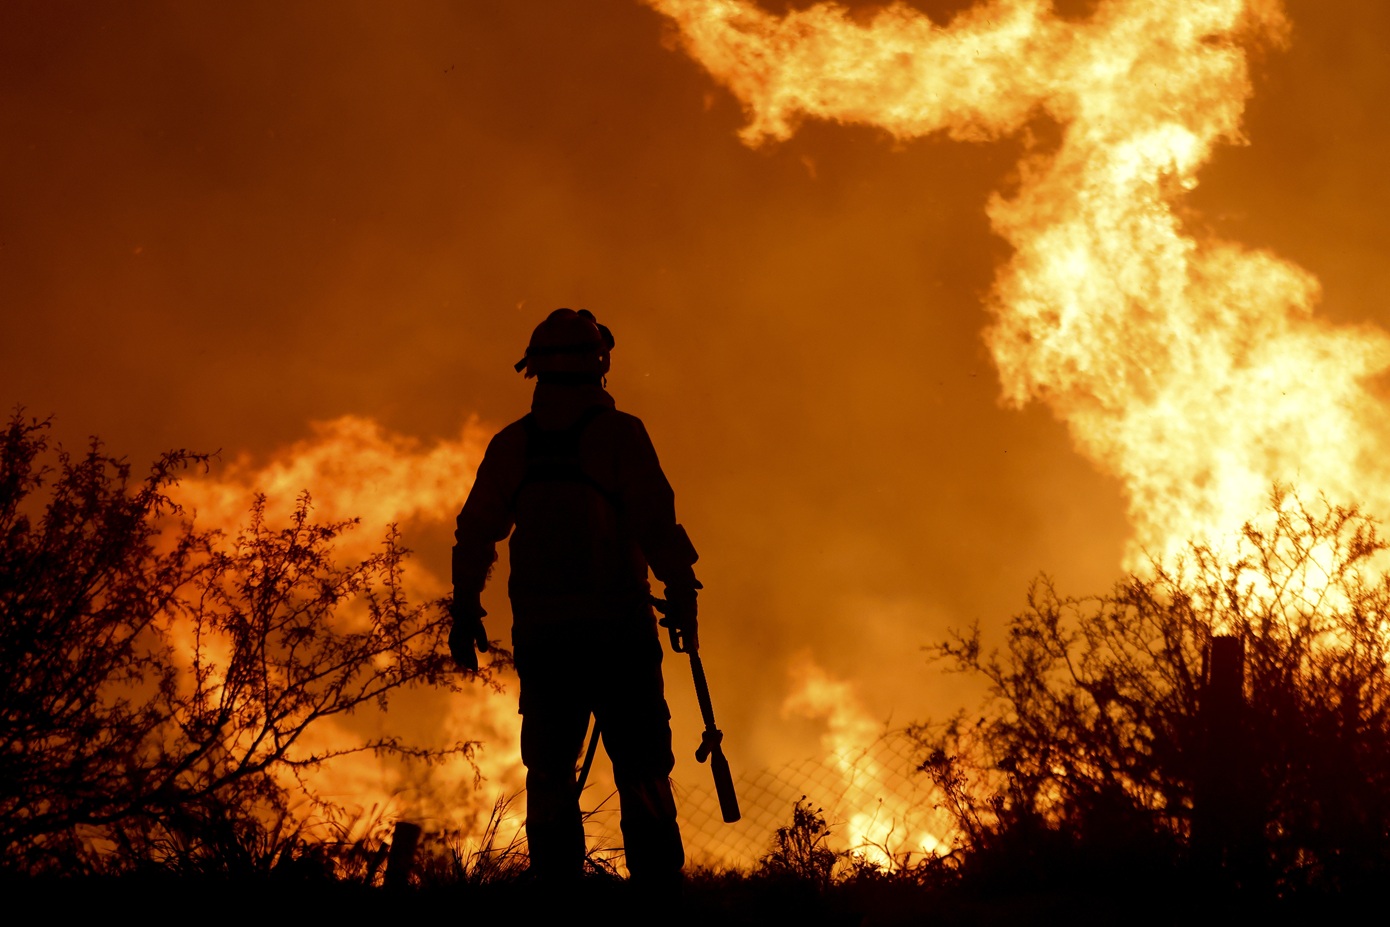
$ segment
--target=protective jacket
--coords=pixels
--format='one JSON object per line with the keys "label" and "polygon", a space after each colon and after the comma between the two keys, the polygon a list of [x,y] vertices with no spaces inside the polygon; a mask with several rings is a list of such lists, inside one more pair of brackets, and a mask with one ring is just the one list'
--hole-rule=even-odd
{"label": "protective jacket", "polygon": [[496,558],[496,543],[511,535],[509,591],[513,614],[513,641],[519,648],[548,639],[585,635],[641,615],[650,616],[648,568],[672,593],[700,588],[692,568],[698,556],[675,517],[673,492],[641,420],[616,410],[613,398],[600,386],[539,383],[535,390],[530,414],[503,429],[490,442],[465,505],[458,516],[452,567],[455,596],[458,601],[481,592]]}

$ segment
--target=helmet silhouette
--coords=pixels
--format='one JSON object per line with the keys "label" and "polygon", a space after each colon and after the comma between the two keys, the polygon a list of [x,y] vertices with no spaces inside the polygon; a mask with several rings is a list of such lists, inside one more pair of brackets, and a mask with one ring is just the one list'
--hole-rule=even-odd
{"label": "helmet silhouette", "polygon": [[551,313],[533,332],[524,357],[515,365],[515,369],[529,378],[542,374],[564,374],[602,376],[610,369],[610,354],[615,342],[608,328],[598,323],[592,313],[587,310],[576,311],[566,308],[560,308]]}

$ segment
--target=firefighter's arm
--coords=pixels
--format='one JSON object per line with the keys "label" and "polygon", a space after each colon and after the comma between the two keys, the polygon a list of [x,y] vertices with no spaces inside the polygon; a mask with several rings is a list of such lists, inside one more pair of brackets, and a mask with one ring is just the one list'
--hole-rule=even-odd
{"label": "firefighter's arm", "polygon": [[661,555],[665,568],[659,573],[652,560],[653,571],[665,586],[665,604],[661,609],[663,616],[659,624],[669,630],[673,652],[692,652],[698,651],[697,591],[703,587],[691,569],[698,556],[681,525],[675,524],[667,542],[670,546]]}
{"label": "firefighter's arm", "polygon": [[632,520],[632,527],[654,575],[665,586],[665,615],[660,623],[671,631],[673,648],[679,651],[693,651],[698,648],[696,592],[703,587],[692,570],[699,557],[683,526],[676,521],[673,491],[662,470],[653,445],[643,426],[635,418],[628,451],[622,458],[626,469],[621,484],[624,488],[624,510]]}
{"label": "firefighter's arm", "polygon": [[506,446],[503,432],[493,439],[478,470],[473,487],[458,517],[452,554],[453,599],[451,609],[454,621],[449,640],[451,655],[462,670],[477,670],[477,651],[487,652],[489,645],[482,619],[487,614],[481,605],[481,594],[497,558],[496,544],[507,537],[513,526],[504,481]]}

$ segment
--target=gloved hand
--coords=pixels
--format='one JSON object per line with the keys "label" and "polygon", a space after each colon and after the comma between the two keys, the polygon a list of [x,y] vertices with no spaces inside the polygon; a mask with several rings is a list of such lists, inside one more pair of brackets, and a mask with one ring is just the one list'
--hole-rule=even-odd
{"label": "gloved hand", "polygon": [[479,668],[477,652],[488,652],[489,644],[482,619],[487,614],[478,601],[461,601],[456,596],[451,605],[450,610],[453,617],[453,624],[448,640],[451,655],[459,669],[476,673]]}
{"label": "gloved hand", "polygon": [[695,590],[673,590],[668,588],[665,592],[665,606],[662,610],[665,617],[659,620],[659,625],[668,629],[673,651],[680,653],[692,653],[698,650],[698,640],[697,603]]}

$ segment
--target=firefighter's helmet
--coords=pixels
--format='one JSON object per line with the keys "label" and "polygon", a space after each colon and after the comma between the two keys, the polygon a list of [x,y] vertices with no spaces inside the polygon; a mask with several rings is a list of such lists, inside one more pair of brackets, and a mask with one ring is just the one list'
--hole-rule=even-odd
{"label": "firefighter's helmet", "polygon": [[542,374],[566,374],[584,376],[605,376],[610,367],[610,353],[615,341],[608,328],[598,323],[591,311],[562,308],[556,310],[537,326],[532,335],[524,357],[515,364],[515,369],[529,378]]}

